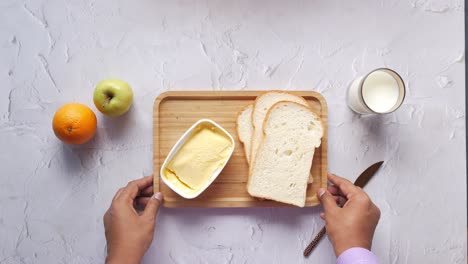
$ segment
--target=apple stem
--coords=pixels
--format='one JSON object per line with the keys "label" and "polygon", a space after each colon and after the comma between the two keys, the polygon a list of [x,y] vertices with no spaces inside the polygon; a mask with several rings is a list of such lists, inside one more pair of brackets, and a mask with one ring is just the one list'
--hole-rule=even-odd
{"label": "apple stem", "polygon": [[106,98],[103,105],[104,106],[108,104],[109,104],[109,103],[112,98],[113,97],[106,97]]}
{"label": "apple stem", "polygon": [[103,106],[107,105],[111,101],[114,96],[115,95],[111,92],[106,92],[105,95],[106,93],[106,98],[104,102],[104,105]]}

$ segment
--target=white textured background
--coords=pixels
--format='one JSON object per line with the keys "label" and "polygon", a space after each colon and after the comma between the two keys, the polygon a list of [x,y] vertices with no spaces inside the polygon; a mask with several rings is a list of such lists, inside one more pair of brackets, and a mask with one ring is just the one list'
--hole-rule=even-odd
{"label": "white textured background", "polygon": [[[383,263],[467,263],[464,76],[465,56],[462,0],[308,1],[222,1],[88,0],[84,1],[34,0],[0,0],[0,205],[0,263],[102,263],[106,254],[102,217],[117,189],[128,181],[152,173],[152,104],[156,96],[166,90],[192,90],[287,89],[315,90],[323,93],[329,103],[329,169],[352,180],[368,165],[383,158],[386,165],[366,188],[383,213],[375,236],[373,249]],[[143,263],[333,263],[334,255],[326,238],[307,260],[302,257],[302,249],[322,225],[318,209],[165,209],[160,212],[155,240]],[[408,87],[407,100],[396,113],[380,117],[357,117],[345,105],[345,89],[354,78],[382,65],[400,72]],[[84,102],[97,112],[99,132],[92,142],[76,147],[63,145],[54,136],[51,127],[52,116],[58,107],[70,101]],[[119,119],[108,119],[99,114],[92,103],[92,92],[97,82],[110,76],[128,80],[135,92],[134,106],[129,114]]]}

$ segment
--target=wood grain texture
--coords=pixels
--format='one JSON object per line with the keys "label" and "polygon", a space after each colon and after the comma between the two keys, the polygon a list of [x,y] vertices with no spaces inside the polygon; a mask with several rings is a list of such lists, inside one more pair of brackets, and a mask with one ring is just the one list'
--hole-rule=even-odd
{"label": "wood grain texture", "polygon": [[[246,184],[248,175],[248,167],[242,144],[239,140],[236,130],[236,122],[237,114],[243,106],[254,101],[256,97],[265,91],[168,91],[157,97],[154,104],[153,119],[153,148],[154,180],[154,192],[161,191],[165,198],[163,205],[167,207],[285,207],[290,205],[267,200],[261,200],[250,196],[247,192]],[[226,129],[235,139],[236,148],[230,160],[218,178],[197,198],[188,200],[178,195],[163,183],[160,178],[160,167],[172,147],[183,133],[198,120],[203,118],[211,119]],[[326,101],[319,93],[310,91],[291,91],[291,93],[302,96],[306,99],[313,110],[320,115],[324,126],[324,135],[321,146],[316,150],[311,171],[315,182],[308,186],[306,202],[306,206],[314,206],[320,204],[315,194],[319,188],[326,186],[327,181],[326,177],[328,169],[327,145],[328,139],[328,115]]]}

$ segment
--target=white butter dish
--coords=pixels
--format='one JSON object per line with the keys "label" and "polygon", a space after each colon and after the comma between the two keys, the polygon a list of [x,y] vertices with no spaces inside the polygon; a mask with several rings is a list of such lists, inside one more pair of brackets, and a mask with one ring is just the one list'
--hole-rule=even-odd
{"label": "white butter dish", "polygon": [[[197,197],[210,186],[213,182],[218,176],[224,168],[230,159],[235,148],[235,143],[233,138],[225,129],[215,122],[209,119],[201,119],[194,124],[181,136],[173,147],[172,147],[160,169],[160,176],[163,182],[175,192],[181,196],[187,199],[192,199]],[[223,165],[222,165],[213,172],[209,179],[203,184],[201,188],[189,192],[182,190],[185,189],[179,186],[182,184],[173,184],[170,180],[166,178],[165,173],[166,168],[171,161],[178,152],[191,137],[197,128],[205,123],[216,128],[220,132],[226,136],[230,141],[232,146],[226,159]]]}

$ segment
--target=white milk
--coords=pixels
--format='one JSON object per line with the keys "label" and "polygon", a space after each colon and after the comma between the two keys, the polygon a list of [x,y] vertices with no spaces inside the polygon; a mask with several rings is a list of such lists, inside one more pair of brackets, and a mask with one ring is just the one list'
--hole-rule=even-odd
{"label": "white milk", "polygon": [[402,79],[397,73],[389,69],[382,68],[384,69],[378,69],[365,76],[357,78],[350,86],[348,92],[348,106],[354,111],[361,114],[381,114],[393,112],[395,110],[402,104],[405,96],[405,87]]}
{"label": "white milk", "polygon": [[393,76],[383,71],[375,71],[370,74],[365,80],[362,87],[362,94],[364,101],[371,110],[378,113],[384,113],[389,111],[396,105],[398,101],[400,88],[397,82]]}

